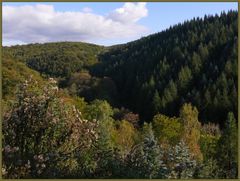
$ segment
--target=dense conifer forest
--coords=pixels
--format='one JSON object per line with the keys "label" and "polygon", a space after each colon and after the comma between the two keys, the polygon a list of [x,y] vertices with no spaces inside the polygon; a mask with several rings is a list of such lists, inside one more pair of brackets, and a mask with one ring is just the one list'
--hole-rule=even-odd
{"label": "dense conifer forest", "polygon": [[20,45],[8,47],[3,47],[2,70],[2,88],[3,96],[2,100],[3,122],[3,160],[2,173],[4,178],[182,178],[237,178],[237,168],[238,162],[237,141],[238,137],[237,118],[238,88],[237,84],[238,74],[237,52],[238,32],[238,13],[234,10],[220,15],[208,16],[193,19],[173,26],[161,32],[125,44],[108,47],[85,43],[75,42],[66,42]]}

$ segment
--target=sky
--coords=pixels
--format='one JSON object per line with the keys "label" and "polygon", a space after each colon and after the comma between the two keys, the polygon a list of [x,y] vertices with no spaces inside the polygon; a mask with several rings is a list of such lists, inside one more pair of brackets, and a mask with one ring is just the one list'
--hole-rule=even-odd
{"label": "sky", "polygon": [[55,42],[64,41],[85,42],[108,46],[111,45],[124,43],[135,40],[153,33],[159,32],[179,23],[198,17],[202,17],[205,15],[211,15],[220,14],[222,11],[237,10],[238,6],[237,2],[163,2],[131,3],[127,2],[64,2],[32,3],[28,2],[24,3],[9,3],[3,3],[2,12],[3,46],[9,46],[19,44]]}

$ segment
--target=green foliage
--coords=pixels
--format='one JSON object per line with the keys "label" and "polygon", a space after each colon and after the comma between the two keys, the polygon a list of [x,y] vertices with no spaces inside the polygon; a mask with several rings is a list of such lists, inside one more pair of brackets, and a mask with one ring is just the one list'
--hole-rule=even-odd
{"label": "green foliage", "polygon": [[85,110],[86,118],[89,119],[95,119],[100,121],[104,120],[111,119],[111,116],[113,116],[113,112],[112,108],[107,101],[98,100],[94,100],[91,104],[87,106]]}
{"label": "green foliage", "polygon": [[138,136],[139,136],[137,131],[131,123],[127,121],[123,120],[122,121],[118,121],[116,124],[116,129],[114,129],[113,135],[113,139],[115,143],[115,144],[119,150],[121,156],[125,157],[131,149],[133,145],[135,145],[138,141]]}
{"label": "green foliage", "polygon": [[[190,102],[198,107],[200,120],[218,123],[223,126],[225,121],[224,118],[230,110],[237,114],[236,94],[237,80],[237,21],[238,13],[230,10],[227,14],[223,12],[219,17],[218,15],[195,19],[179,24],[173,26],[164,31],[154,34],[126,44],[111,47],[106,51],[101,53],[99,57],[100,63],[91,71],[94,76],[104,76],[111,77],[117,86],[118,93],[121,99],[121,104],[125,107],[139,113],[142,120],[152,120],[153,116],[159,112],[171,116],[177,116],[181,105],[186,102]],[[208,100],[209,94],[211,99]]]}
{"label": "green foliage", "polygon": [[238,134],[236,120],[233,113],[229,111],[227,119],[225,126],[225,130],[224,128],[221,138],[219,140],[217,156],[218,157],[219,165],[222,171],[221,173],[223,178],[236,178],[237,174],[238,154],[237,148],[238,146],[237,142],[238,138]]}
{"label": "green foliage", "polygon": [[78,97],[74,97],[74,104],[76,107],[80,112],[84,112],[87,106],[87,104],[84,100],[84,98]]}
{"label": "green foliage", "polygon": [[98,131],[98,140],[97,140],[95,148],[91,150],[93,156],[96,161],[96,167],[93,175],[94,175],[95,178],[105,178],[112,177],[113,173],[112,174],[113,171],[111,167],[114,159],[114,148],[116,147],[114,141],[113,142],[113,137],[114,125],[113,120],[109,119],[106,119],[99,122]]}
{"label": "green foliage", "polygon": [[160,107],[161,101],[161,99],[157,90],[156,89],[153,97],[153,102],[152,100],[153,104],[153,107],[154,113],[157,113]]}
{"label": "green foliage", "polygon": [[188,88],[189,84],[192,79],[192,75],[191,71],[188,66],[183,66],[185,67],[182,67],[178,75],[178,78],[179,88],[185,90]]}
{"label": "green foliage", "polygon": [[192,155],[186,144],[182,141],[180,141],[177,145],[167,151],[167,158],[166,163],[167,161],[167,167],[169,172],[168,174],[168,178],[174,179],[172,178],[179,179],[185,179],[192,178],[195,172],[197,165],[196,160],[194,160]]}
{"label": "green foliage", "polygon": [[13,99],[17,89],[17,85],[24,82],[29,76],[30,74],[32,77],[32,79],[36,80],[40,83],[43,83],[43,81],[38,72],[32,70],[25,65],[23,63],[14,61],[11,57],[5,56],[3,56],[2,67],[2,80],[3,78],[2,85],[2,89],[3,99],[8,100]]}
{"label": "green foliage", "polygon": [[60,77],[69,77],[73,73],[77,71],[81,70],[94,64],[97,63],[97,54],[104,49],[103,47],[91,44],[84,43],[64,42],[58,43],[34,44],[20,46],[4,47],[4,53],[12,55],[16,59],[26,63],[29,67],[40,72],[51,76]]}
{"label": "green foliage", "polygon": [[[115,122],[113,118],[113,111],[110,105],[106,101],[96,100],[89,104],[80,98],[76,98],[72,99],[56,86],[56,81],[52,79],[44,85],[39,83],[32,78],[22,84],[19,88],[16,101],[12,108],[5,110],[3,126],[3,174],[4,178],[179,178],[183,179],[190,178],[234,178],[236,173],[236,157],[232,156],[236,151],[236,142],[237,136],[236,121],[232,113],[229,113],[227,126],[218,142],[220,134],[217,126],[208,124],[201,127],[201,133],[200,144],[203,151],[204,161],[202,164],[197,164],[199,160],[199,154],[195,149],[198,144],[198,130],[200,133],[200,125],[197,119],[198,115],[197,109],[189,104],[185,104],[180,112],[180,118],[171,118],[159,114],[154,117],[153,123],[145,124],[142,128],[136,127],[129,121],[122,120]],[[228,171],[229,162],[232,167]],[[84,120],[84,115],[89,117]],[[226,147],[227,143],[230,148]]]}
{"label": "green foliage", "polygon": [[153,117],[153,127],[154,133],[160,144],[169,144],[173,145],[177,144],[180,140],[182,136],[183,132],[183,126],[180,119],[175,117],[171,118],[164,115],[159,114]]}
{"label": "green foliage", "polygon": [[201,71],[202,65],[202,61],[200,55],[198,55],[198,54],[194,52],[193,54],[192,61],[192,65],[193,71],[196,75],[197,74]]}
{"label": "green foliage", "polygon": [[[237,115],[237,11],[230,11],[219,15],[199,18],[179,24],[159,33],[145,37],[139,40],[122,45],[106,47],[83,43],[72,43],[68,42],[24,45],[3,48],[3,98],[2,102],[3,118],[3,164],[2,173],[4,178],[151,178],[237,178],[237,127],[234,115]],[[221,126],[226,123],[225,128],[221,131],[217,124],[204,124],[205,121],[217,122]],[[51,78],[47,82],[43,78],[54,76],[57,81]],[[112,106],[125,106],[129,109],[123,108],[119,109]],[[173,117],[178,115],[180,109],[180,117]],[[198,120],[202,120],[202,126]],[[151,122],[142,124],[144,121]]]}
{"label": "green foliage", "polygon": [[[42,87],[35,81],[31,79],[20,86],[17,96],[17,100],[12,109],[8,111],[4,114],[3,133],[3,167],[6,171],[4,177],[9,178],[49,178],[57,176],[62,177],[78,174],[83,175],[92,169],[86,166],[86,154],[96,140],[98,135],[96,133],[97,122],[91,121],[91,122],[82,118],[81,114],[73,105],[69,104],[59,97],[58,96],[58,89],[55,84],[56,82],[52,79],[46,86]],[[79,165],[82,172],[79,172]]]}
{"label": "green foliage", "polygon": [[217,147],[219,139],[221,136],[219,126],[214,124],[208,123],[209,124],[204,124],[201,129],[201,133],[199,143],[201,151],[203,155],[204,160],[203,160],[207,165],[208,163],[208,161],[211,160],[214,162],[217,161],[213,159],[215,159],[217,155]]}
{"label": "green foliage", "polygon": [[219,139],[221,136],[219,126],[214,124],[208,123],[209,124],[204,124],[201,129],[201,134],[199,143],[200,145],[201,151],[203,155],[203,163],[199,165],[198,169],[197,169],[195,174],[196,178],[202,178],[206,179],[211,178],[223,178],[221,175],[221,170],[218,164],[219,164],[217,159],[219,158],[218,151],[218,145]]}
{"label": "green foliage", "polygon": [[199,166],[195,173],[195,177],[197,178],[206,179],[211,179],[215,178],[213,179],[221,178],[221,170],[220,170],[216,159],[211,158],[209,159],[203,164]]}
{"label": "green foliage", "polygon": [[112,104],[116,104],[118,99],[117,98],[117,94],[116,87],[115,83],[110,79],[112,78],[105,77],[103,78],[93,77],[86,71],[82,71],[77,73],[72,74],[68,81],[65,83],[68,85],[64,86],[70,91],[68,92],[72,95],[79,96],[86,98],[84,99],[89,102],[94,100],[95,99],[99,99],[106,100],[110,103]]}
{"label": "green foliage", "polygon": [[139,144],[135,146],[127,156],[126,161],[126,166],[128,171],[127,176],[129,178],[146,178],[150,179],[154,178],[158,178],[160,173],[162,174],[165,173],[160,171],[163,171],[163,163],[161,159],[162,154],[160,150],[160,148],[154,136],[151,125],[146,125],[144,126],[143,137],[143,141]]}
{"label": "green foliage", "polygon": [[206,134],[202,134],[200,138],[199,144],[200,144],[201,151],[203,155],[204,160],[207,162],[212,158],[215,157],[217,150],[217,144],[219,140],[219,136],[215,136]]}

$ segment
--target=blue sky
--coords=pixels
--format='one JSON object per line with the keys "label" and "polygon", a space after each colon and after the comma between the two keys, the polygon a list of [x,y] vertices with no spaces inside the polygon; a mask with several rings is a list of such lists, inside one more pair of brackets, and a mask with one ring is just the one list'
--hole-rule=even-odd
{"label": "blue sky", "polygon": [[[225,2],[221,3],[217,2],[201,2],[195,3],[183,2],[179,3],[173,2],[154,2],[143,4],[131,3],[127,4],[123,2],[119,3],[112,2],[108,3],[101,3],[91,2],[87,3],[83,2],[75,3],[52,3],[3,3],[3,45],[7,45],[18,44],[57,41],[83,41],[106,45],[110,45],[124,43],[153,33],[162,31],[170,26],[193,18],[194,17],[203,17],[206,13],[207,15],[220,14],[222,11],[237,10],[239,5],[235,2]],[[46,5],[44,6],[37,6],[39,5]]]}

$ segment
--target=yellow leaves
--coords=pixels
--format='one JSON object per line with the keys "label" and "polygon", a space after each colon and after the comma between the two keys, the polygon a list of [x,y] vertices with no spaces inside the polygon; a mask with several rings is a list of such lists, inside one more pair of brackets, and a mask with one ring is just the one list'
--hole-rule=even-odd
{"label": "yellow leaves", "polygon": [[135,144],[135,139],[137,135],[137,134],[133,125],[127,121],[123,120],[117,124],[116,128],[113,132],[114,138],[114,140],[116,144],[119,148],[121,150],[122,154],[125,154],[129,152],[134,144]]}
{"label": "yellow leaves", "polygon": [[184,127],[183,138],[183,139],[187,144],[191,152],[198,161],[202,161],[203,158],[202,155],[199,145],[200,134],[201,124],[198,120],[198,111],[196,107],[193,107],[190,103],[188,104],[184,104],[180,111],[180,118],[182,119]]}

